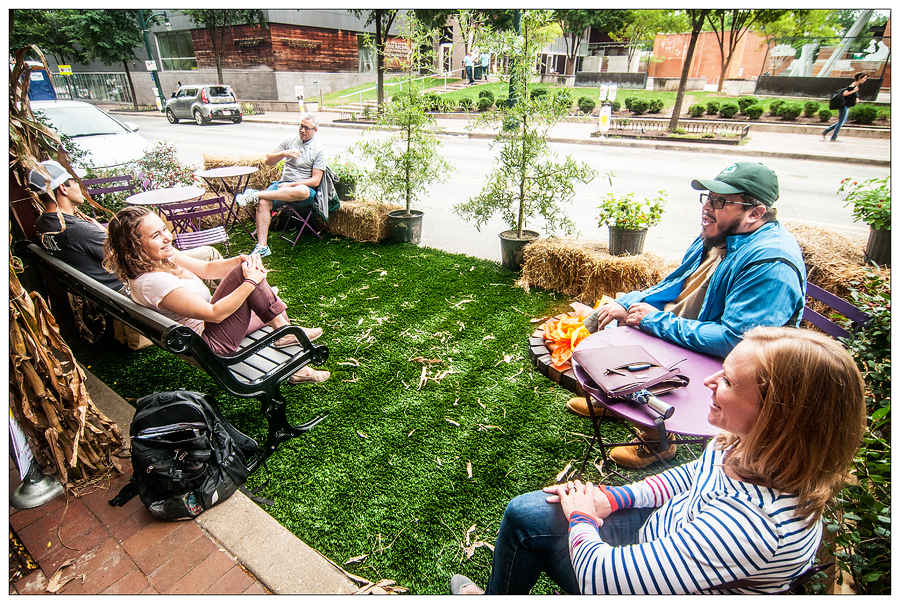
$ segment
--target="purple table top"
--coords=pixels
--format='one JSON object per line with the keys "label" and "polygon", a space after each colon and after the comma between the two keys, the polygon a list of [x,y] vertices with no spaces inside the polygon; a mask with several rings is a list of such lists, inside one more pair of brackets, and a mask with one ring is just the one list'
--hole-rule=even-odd
{"label": "purple table top", "polygon": [[[709,424],[707,420],[712,392],[702,383],[705,378],[722,369],[722,359],[692,351],[630,327],[618,327],[600,330],[582,341],[576,349],[580,351],[587,349],[611,346],[640,345],[667,367],[681,359],[687,359],[677,365],[682,374],[690,378],[690,385],[664,394],[658,398],[675,408],[675,412],[665,423],[667,431],[683,435],[706,437],[713,436],[721,430]],[[572,363],[576,378],[591,397],[605,403],[619,415],[641,426],[654,426],[655,413],[646,406],[622,399],[607,399],[597,387],[592,387],[593,382],[584,370],[573,359]]]}
{"label": "purple table top", "polygon": [[135,205],[144,206],[151,205],[155,206],[186,201],[198,198],[203,195],[206,191],[203,187],[191,186],[178,187],[161,189],[155,189],[129,196],[126,201],[130,205]]}
{"label": "purple table top", "polygon": [[197,172],[197,175],[204,178],[221,178],[241,176],[252,174],[258,171],[258,168],[249,166],[228,166],[224,167],[221,167],[209,169]]}

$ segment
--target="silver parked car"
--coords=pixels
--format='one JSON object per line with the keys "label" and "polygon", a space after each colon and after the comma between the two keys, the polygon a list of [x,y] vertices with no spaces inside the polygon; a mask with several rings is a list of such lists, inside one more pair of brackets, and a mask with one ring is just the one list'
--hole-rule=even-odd
{"label": "silver parked car", "polygon": [[230,86],[222,85],[183,85],[176,92],[173,97],[169,99],[166,105],[166,115],[169,122],[175,124],[181,119],[192,119],[199,125],[206,125],[212,120],[227,120],[239,124],[242,120],[242,113],[240,105],[236,100],[234,93]]}

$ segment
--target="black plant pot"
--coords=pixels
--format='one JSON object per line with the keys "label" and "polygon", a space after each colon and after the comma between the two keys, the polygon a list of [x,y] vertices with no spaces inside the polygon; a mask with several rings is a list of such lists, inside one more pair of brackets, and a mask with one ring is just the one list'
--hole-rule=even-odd
{"label": "black plant pot", "polygon": [[341,201],[350,201],[355,199],[356,180],[348,182],[335,182],[335,188],[338,196]]}
{"label": "black plant pot", "polygon": [[871,227],[865,254],[865,258],[867,262],[874,262],[880,266],[890,266],[891,262],[891,232],[889,229],[885,230],[877,230]]}
{"label": "black plant pot", "polygon": [[523,239],[518,239],[516,230],[503,231],[499,236],[501,241],[501,264],[503,267],[513,271],[519,271],[524,263],[524,249],[526,245],[539,238],[539,233],[534,231],[526,230],[522,231]]}
{"label": "black plant pot", "polygon": [[648,229],[632,230],[609,226],[609,248],[610,254],[615,256],[632,255],[640,255],[643,251],[646,233]]}
{"label": "black plant pot", "polygon": [[396,210],[388,213],[388,224],[392,235],[391,240],[398,243],[406,243],[417,245],[421,242],[422,223],[424,212],[416,210],[411,210],[408,216],[405,210]]}

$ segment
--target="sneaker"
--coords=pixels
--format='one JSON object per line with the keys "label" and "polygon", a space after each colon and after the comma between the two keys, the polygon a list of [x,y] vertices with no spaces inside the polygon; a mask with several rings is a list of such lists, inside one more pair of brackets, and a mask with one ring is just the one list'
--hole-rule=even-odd
{"label": "sneaker", "polygon": [[[573,413],[587,418],[591,417],[586,398],[580,397],[576,397],[570,399],[566,404],[566,409]],[[598,406],[594,406],[595,412],[595,416],[599,414]]]}
{"label": "sneaker", "polygon": [[257,244],[252,251],[250,255],[256,255],[260,257],[265,257],[271,254],[271,251],[268,246],[264,245]]}
{"label": "sneaker", "polygon": [[239,207],[243,207],[249,204],[254,204],[258,203],[258,190],[247,188],[241,193],[236,196],[235,200]]}
{"label": "sneaker", "polygon": [[827,140],[827,134],[824,130],[822,133],[822,140],[823,142]]}
{"label": "sneaker", "polygon": [[[657,456],[651,451],[651,447],[658,447],[658,444],[655,445],[651,444],[647,445],[641,444],[639,439],[634,439],[630,442],[636,444],[616,447],[609,451],[609,458],[620,466],[635,469],[642,468],[658,461]],[[676,454],[676,444],[671,444],[667,450],[663,452],[657,450],[658,456],[664,460],[672,459]],[[648,435],[642,436],[646,441]]]}
{"label": "sneaker", "polygon": [[834,143],[838,143],[843,142],[842,140],[838,139],[831,139],[830,143],[831,142]]}

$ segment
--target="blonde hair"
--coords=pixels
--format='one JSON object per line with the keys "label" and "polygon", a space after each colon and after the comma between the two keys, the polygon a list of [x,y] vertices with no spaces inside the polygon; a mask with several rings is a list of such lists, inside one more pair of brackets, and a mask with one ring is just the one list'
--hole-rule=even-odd
{"label": "blonde hair", "polygon": [[819,518],[832,495],[844,485],[853,456],[858,449],[865,427],[865,384],[853,358],[839,343],[827,336],[807,330],[777,327],[758,327],[744,334],[744,341],[754,342],[757,361],[756,372],[760,409],[758,418],[745,439],[723,431],[716,439],[716,449],[728,449],[724,465],[750,482],[764,485],[797,496],[800,502],[795,512],[795,518],[809,517],[810,524]]}
{"label": "blonde hair", "polygon": [[169,272],[180,276],[181,270],[172,260],[165,260],[161,262],[154,262],[144,249],[141,237],[140,228],[142,222],[146,216],[153,212],[150,208],[139,206],[130,206],[118,211],[108,224],[108,238],[104,245],[104,256],[103,267],[108,271],[113,272],[123,281],[133,280],[142,274],[155,271]]}

